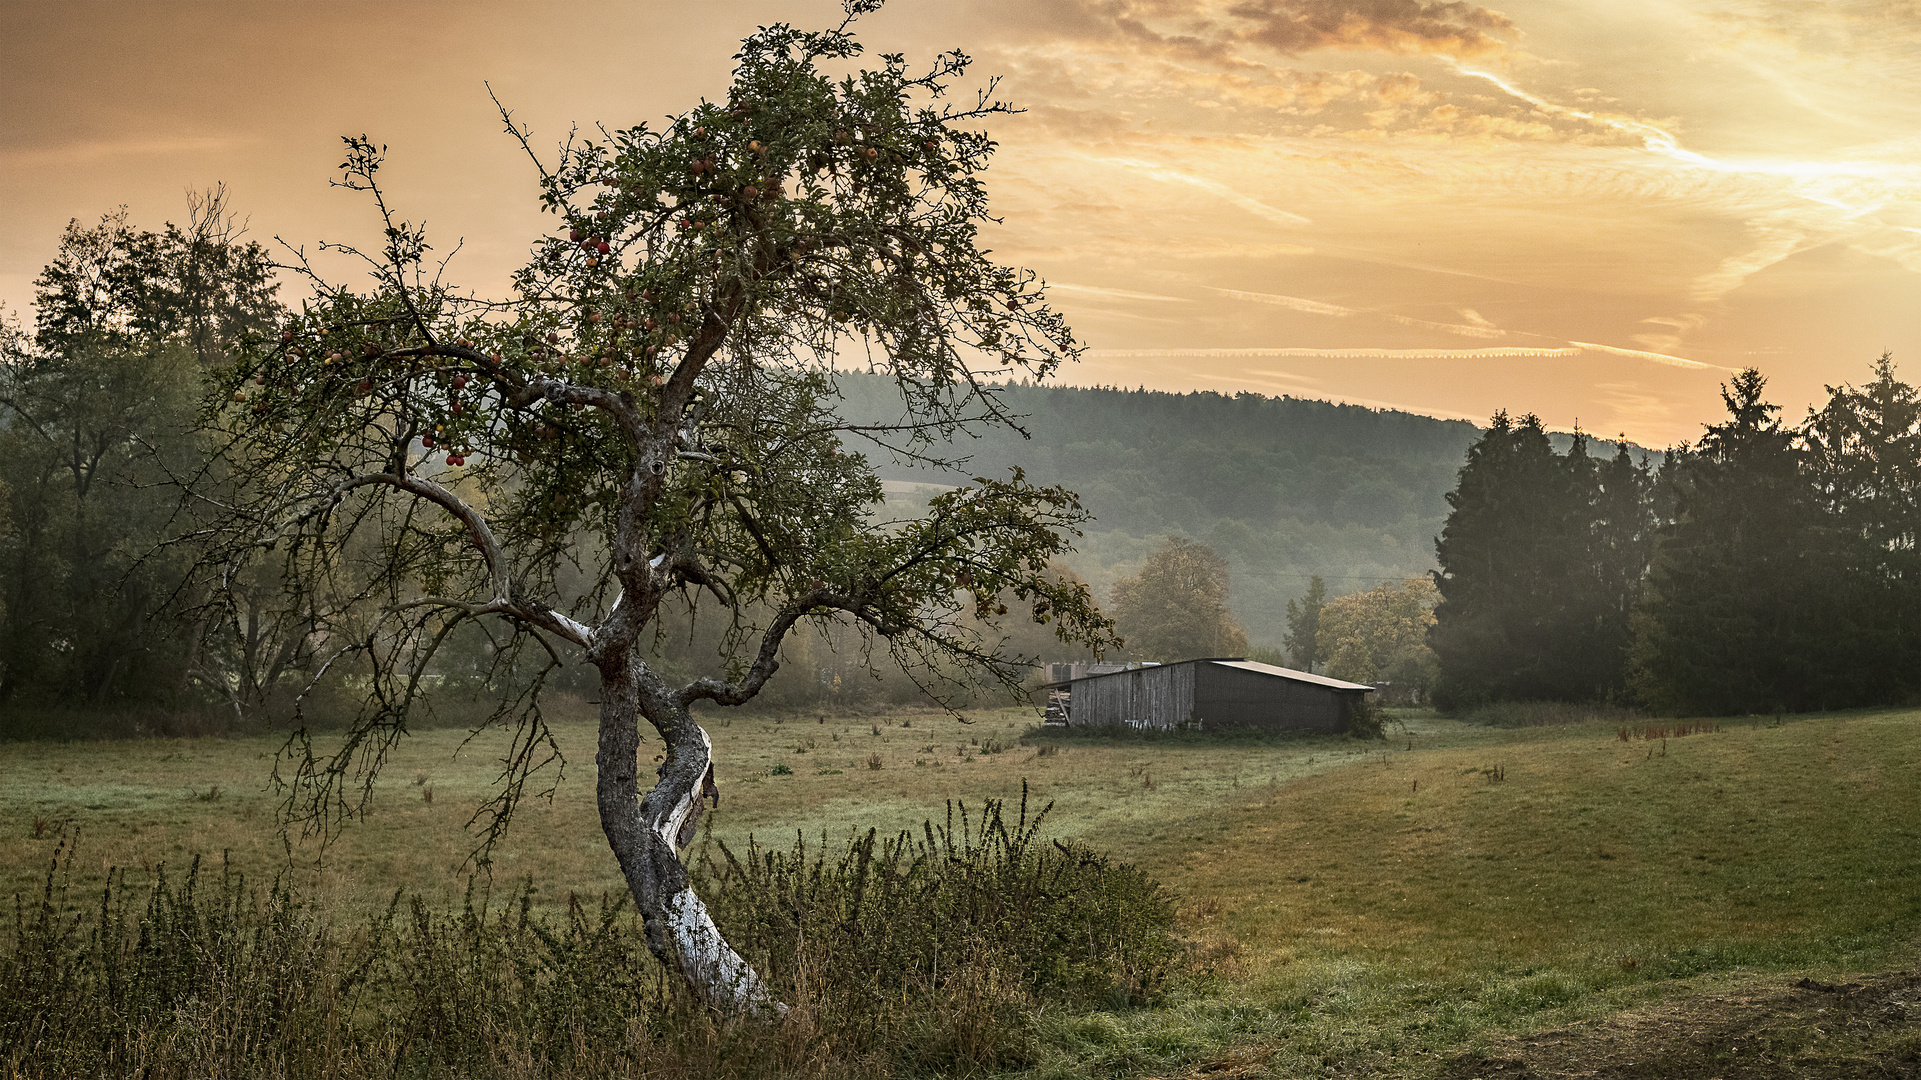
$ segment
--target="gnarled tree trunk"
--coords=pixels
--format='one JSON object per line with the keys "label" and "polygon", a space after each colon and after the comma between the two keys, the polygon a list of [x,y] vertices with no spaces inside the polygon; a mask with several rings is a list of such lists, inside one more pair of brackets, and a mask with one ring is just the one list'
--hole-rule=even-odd
{"label": "gnarled tree trunk", "polygon": [[[692,885],[677,852],[694,838],[706,795],[717,797],[709,738],[675,694],[630,653],[602,660],[602,697],[599,722],[597,798],[602,826],[641,915],[650,952],[678,974],[704,1003],[717,1010],[758,1014],[783,1011],[751,965],[724,940]],[[657,783],[642,797],[638,785],[639,721],[644,714],[667,744]]]}

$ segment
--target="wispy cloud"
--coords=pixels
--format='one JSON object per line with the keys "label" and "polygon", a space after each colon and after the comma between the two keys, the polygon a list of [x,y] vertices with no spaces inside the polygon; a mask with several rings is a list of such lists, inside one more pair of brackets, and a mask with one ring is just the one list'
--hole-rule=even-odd
{"label": "wispy cloud", "polygon": [[1373,309],[1357,309],[1298,297],[1215,287],[1211,290],[1235,299],[1282,307],[1310,314],[1344,318],[1362,315],[1377,317],[1396,324],[1478,338],[1497,338],[1505,336],[1507,332],[1483,321],[1477,325],[1448,323],[1421,319]]}
{"label": "wispy cloud", "polygon": [[1048,292],[1061,291],[1116,299],[1180,303],[1192,303],[1186,298],[1118,289],[1058,282],[1047,282]]}
{"label": "wispy cloud", "polygon": [[1099,160],[1106,164],[1122,167],[1159,180],[1191,186],[1208,192],[1231,204],[1276,224],[1287,225],[1307,225],[1312,223],[1306,217],[1271,206],[1249,196],[1227,184],[1147,160],[1135,158],[1104,158]]}
{"label": "wispy cloud", "polygon": [[1280,392],[1289,395],[1361,406],[1369,408],[1412,413],[1450,420],[1460,420],[1479,425],[1482,418],[1467,413],[1407,402],[1333,393],[1311,386],[1298,386],[1300,380],[1282,373],[1249,370],[1243,376],[1195,374],[1196,381],[1224,383]]}
{"label": "wispy cloud", "polygon": [[1164,357],[1175,358],[1249,358],[1272,357],[1417,359],[1450,360],[1530,357],[1549,358],[1568,358],[1590,353],[1600,353],[1637,359],[1679,368],[1733,370],[1724,366],[1653,351],[1630,349],[1588,342],[1571,341],[1565,346],[1512,346],[1471,349],[1421,348],[1334,348],[1300,347],[1121,349],[1090,349],[1085,356],[1104,359]]}
{"label": "wispy cloud", "polygon": [[1349,317],[1357,314],[1357,309],[1291,296],[1214,287],[1213,291],[1232,298],[1282,307],[1305,313],[1334,317]]}
{"label": "wispy cloud", "polygon": [[252,140],[228,136],[196,136],[161,138],[140,136],[117,139],[85,139],[43,146],[32,146],[0,150],[0,169],[41,169],[93,165],[112,159],[229,153]]}
{"label": "wispy cloud", "polygon": [[1463,57],[1486,57],[1504,54],[1509,46],[1496,35],[1513,35],[1514,23],[1500,12],[1465,2],[1424,3],[1419,0],[1246,0],[1229,9],[1232,15],[1248,24],[1235,35],[1241,40],[1266,46],[1290,55],[1321,49],[1369,50],[1402,55],[1424,54]]}
{"label": "wispy cloud", "polygon": [[1582,355],[1584,348],[1510,347],[1470,349],[1258,347],[1253,348],[1090,349],[1083,355],[1101,359],[1162,357],[1177,358],[1250,358],[1273,357],[1423,359],[1465,359],[1515,357],[1569,357]]}
{"label": "wispy cloud", "polygon": [[1570,344],[1580,349],[1597,351],[1615,355],[1647,360],[1664,365],[1684,368],[1699,369],[1719,368],[1723,370],[1735,370],[1723,366],[1658,352],[1630,349],[1585,342],[1571,341]]}
{"label": "wispy cloud", "polygon": [[1517,34],[1513,21],[1500,12],[1460,0],[1241,0],[1224,6],[1164,0],[1084,0],[1067,6],[1074,14],[1067,22],[1084,35],[1189,62],[1235,66],[1247,64],[1249,46],[1292,56],[1320,50],[1375,51],[1398,55],[1441,55],[1478,58],[1501,56],[1510,49],[1504,38]]}

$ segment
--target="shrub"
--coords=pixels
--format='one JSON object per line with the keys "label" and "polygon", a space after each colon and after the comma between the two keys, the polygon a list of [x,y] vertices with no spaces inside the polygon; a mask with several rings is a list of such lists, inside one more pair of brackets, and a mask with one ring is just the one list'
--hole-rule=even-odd
{"label": "shrub", "polygon": [[859,983],[841,981],[842,1007],[859,1016],[908,995],[944,992],[952,979],[1012,978],[1028,998],[1080,1006],[1140,1003],[1158,995],[1177,956],[1172,902],[1146,873],[1081,845],[1036,840],[1051,805],[1030,817],[1025,788],[1016,821],[1007,823],[1000,800],[988,800],[975,815],[963,804],[950,804],[945,825],[924,822],[920,836],[905,831],[885,840],[872,830],[832,857],[799,841],[786,853],[750,847],[743,859],[719,844],[720,860],[702,859],[703,890],[725,935],[778,986],[826,958],[807,951],[822,948],[838,972],[858,974]]}

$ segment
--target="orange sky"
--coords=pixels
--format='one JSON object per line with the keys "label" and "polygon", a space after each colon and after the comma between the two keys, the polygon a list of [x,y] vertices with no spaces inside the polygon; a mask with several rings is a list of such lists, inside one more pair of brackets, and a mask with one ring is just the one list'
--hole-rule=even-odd
{"label": "orange sky", "polygon": [[[1497,407],[1657,445],[1692,436],[1721,413],[1716,384],[1739,366],[1760,366],[1791,419],[1889,349],[1910,381],[1921,377],[1921,3],[1903,0],[1521,0],[1492,9],[1461,0],[896,0],[862,25],[870,53],[963,48],[1025,112],[992,128],[1003,147],[988,181],[1005,224],[989,234],[1000,257],[1041,270],[1091,352],[1065,381],[1326,397],[1483,421]],[[21,311],[64,223],[126,204],[138,226],[185,218],[186,191],[226,182],[255,239],[369,241],[374,220],[362,199],[328,187],[342,134],[364,132],[391,147],[386,185],[406,217],[426,219],[441,251],[464,237],[454,276],[481,291],[498,291],[542,228],[529,166],[501,131],[483,80],[548,144],[574,123],[621,126],[676,111],[724,88],[734,42],[761,22],[828,23],[837,3],[142,2],[7,0],[0,20],[0,302]]]}

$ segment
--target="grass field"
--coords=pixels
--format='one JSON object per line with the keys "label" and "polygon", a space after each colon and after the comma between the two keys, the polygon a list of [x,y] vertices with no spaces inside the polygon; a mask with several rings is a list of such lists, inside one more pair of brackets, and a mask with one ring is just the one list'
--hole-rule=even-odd
{"label": "grass field", "polygon": [[[1921,910],[1921,713],[1900,711],[1733,721],[1667,739],[1625,738],[1615,723],[1501,730],[1414,714],[1385,741],[1054,738],[1029,731],[1031,712],[984,713],[970,726],[931,712],[880,719],[741,718],[713,723],[722,799],[713,835],[737,846],[751,833],[764,844],[915,825],[954,798],[1018,797],[1022,780],[1055,808],[1052,835],[1078,838],[1149,869],[1181,897],[1198,976],[1160,1008],[1047,1019],[1041,1076],[1177,1075],[1206,1065],[1210,1075],[1429,1075],[1522,1033],[1795,972],[1826,979],[1911,965]],[[385,773],[371,818],[352,826],[316,870],[311,845],[285,849],[274,833],[275,797],[264,789],[276,743],[261,740],[0,745],[0,887],[36,893],[61,833],[80,832],[77,887],[120,865],[139,877],[197,852],[221,853],[255,876],[286,872],[342,913],[373,909],[402,887],[448,902],[465,887],[466,821],[492,777],[500,744],[484,735],[455,756],[464,732],[430,731],[411,737]],[[619,889],[592,811],[592,730],[582,717],[557,728],[570,763],[553,801],[530,803],[495,865],[496,880],[532,877],[549,899]]]}

